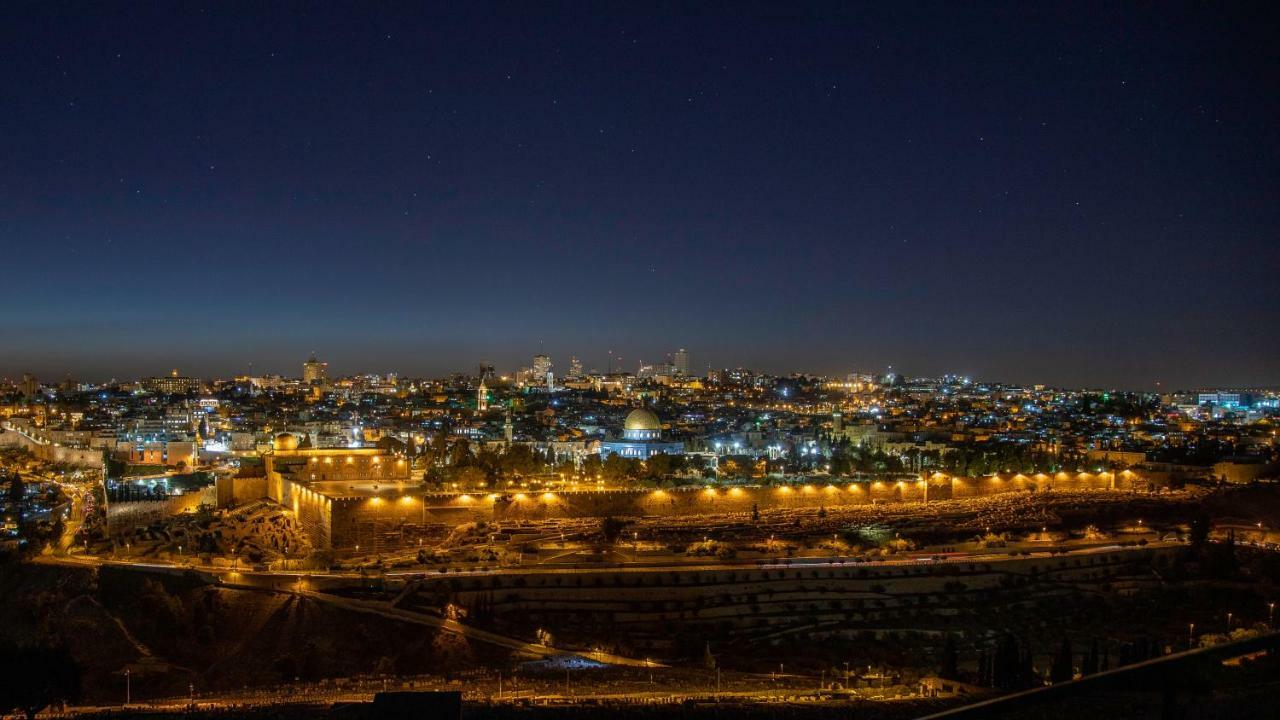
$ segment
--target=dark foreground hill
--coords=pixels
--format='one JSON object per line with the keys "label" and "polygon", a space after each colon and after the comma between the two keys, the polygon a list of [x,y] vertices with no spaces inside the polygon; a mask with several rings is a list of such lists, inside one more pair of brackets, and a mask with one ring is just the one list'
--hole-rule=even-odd
{"label": "dark foreground hill", "polygon": [[84,702],[119,702],[125,693],[124,671],[129,670],[134,700],[185,695],[192,684],[196,692],[221,691],[300,680],[307,681],[375,673],[440,674],[462,671],[484,661],[503,661],[488,646],[473,646],[457,636],[374,616],[352,613],[296,595],[211,587],[193,578],[155,576],[125,571],[70,568],[24,563],[0,564],[0,641],[67,647],[83,673]]}

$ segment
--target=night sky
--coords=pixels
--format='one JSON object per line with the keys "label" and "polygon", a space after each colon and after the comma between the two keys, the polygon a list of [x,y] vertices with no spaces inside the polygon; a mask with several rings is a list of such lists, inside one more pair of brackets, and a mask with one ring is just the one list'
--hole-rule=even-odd
{"label": "night sky", "polygon": [[572,353],[602,370],[612,348],[628,369],[688,346],[696,369],[743,365],[766,371],[968,373],[987,379],[1097,387],[1165,388],[1280,383],[1280,50],[1268,4],[1004,5],[881,3],[666,5],[652,3],[352,4],[4,2],[0,19],[0,377],[32,370],[46,380],[161,374],[297,373],[313,349],[338,373],[396,371],[412,375],[470,371],[483,358],[510,372],[543,347],[562,374]]}

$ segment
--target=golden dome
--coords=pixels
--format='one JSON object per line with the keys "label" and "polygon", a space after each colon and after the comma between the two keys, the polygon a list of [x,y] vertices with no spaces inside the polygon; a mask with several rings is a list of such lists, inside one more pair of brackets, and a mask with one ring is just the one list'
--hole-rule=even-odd
{"label": "golden dome", "polygon": [[629,431],[660,431],[662,426],[660,421],[656,414],[644,408],[637,408],[630,412],[626,418],[624,424],[624,430]]}
{"label": "golden dome", "polygon": [[295,434],[284,432],[275,436],[273,440],[273,449],[277,451],[290,451],[297,450],[299,446],[299,439]]}

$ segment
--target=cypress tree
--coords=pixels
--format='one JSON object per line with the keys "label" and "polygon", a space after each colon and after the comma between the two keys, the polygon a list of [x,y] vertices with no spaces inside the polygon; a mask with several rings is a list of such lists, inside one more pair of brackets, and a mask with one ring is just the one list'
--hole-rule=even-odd
{"label": "cypress tree", "polygon": [[1073,661],[1073,652],[1070,639],[1064,636],[1058,651],[1053,660],[1050,671],[1050,681],[1054,684],[1071,680],[1074,674]]}
{"label": "cypress tree", "polygon": [[1084,676],[1095,674],[1099,671],[1099,645],[1097,639],[1094,637],[1089,651],[1084,660],[1081,674]]}
{"label": "cypress tree", "polygon": [[941,654],[939,664],[939,676],[948,679],[958,679],[959,674],[958,667],[958,651],[954,635],[949,634]]}

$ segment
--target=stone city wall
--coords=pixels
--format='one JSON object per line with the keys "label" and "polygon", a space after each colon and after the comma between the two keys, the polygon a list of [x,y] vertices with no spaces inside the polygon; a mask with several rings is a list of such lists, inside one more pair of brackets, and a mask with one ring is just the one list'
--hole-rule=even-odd
{"label": "stone city wall", "polygon": [[[215,479],[216,489],[217,506],[221,508],[230,507],[269,497],[267,477],[263,476],[251,477],[243,477],[220,475]],[[278,502],[279,497],[271,497]]]}
{"label": "stone city wall", "polygon": [[117,502],[109,503],[107,507],[107,522],[109,528],[127,527],[145,524],[177,514],[193,511],[202,505],[213,505],[215,501],[215,489],[211,486],[161,500]]}
{"label": "stone city wall", "polygon": [[1042,475],[1031,476],[1017,475],[970,478],[935,477],[931,479],[885,480],[778,486],[746,486],[726,488],[702,488],[599,490],[489,494],[432,493],[382,497],[333,499],[329,512],[329,534],[333,547],[349,547],[359,542],[360,533],[370,535],[375,527],[389,529],[401,524],[456,526],[467,522],[537,520],[589,517],[681,516],[705,514],[748,513],[755,509],[816,508],[880,503],[934,501],[991,496],[1006,493],[1058,490],[1147,490],[1147,481],[1132,473],[1116,475],[1114,485],[1110,474],[1061,473],[1056,476]]}
{"label": "stone city wall", "polygon": [[59,463],[80,467],[93,468],[101,468],[103,464],[103,453],[100,449],[76,448],[54,444],[13,429],[0,430],[0,447],[19,447],[29,449],[35,457],[46,462]]}
{"label": "stone city wall", "polygon": [[312,490],[307,486],[282,479],[282,490],[285,494],[280,503],[293,510],[295,516],[314,548],[323,549],[333,547],[333,500]]}

